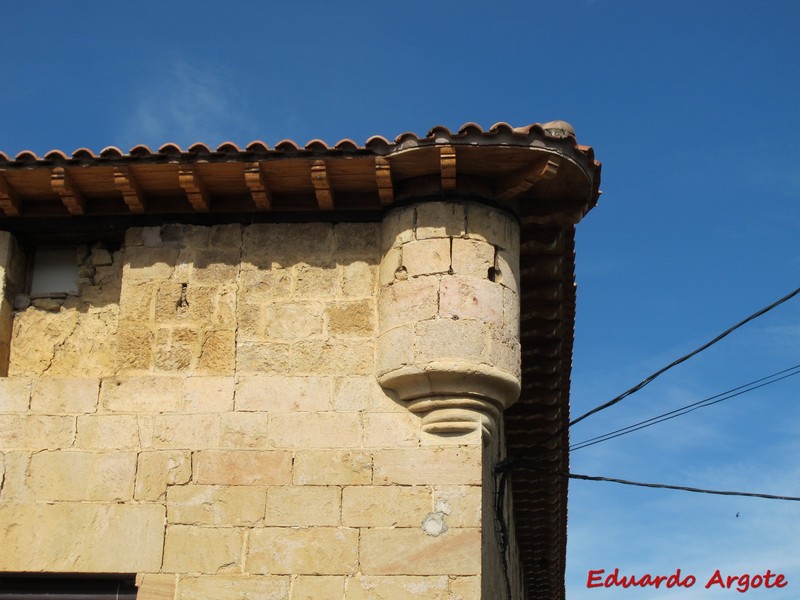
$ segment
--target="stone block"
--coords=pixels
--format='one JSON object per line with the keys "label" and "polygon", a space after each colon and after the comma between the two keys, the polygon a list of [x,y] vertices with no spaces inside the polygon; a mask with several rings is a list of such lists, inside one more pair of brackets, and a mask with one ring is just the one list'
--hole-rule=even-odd
{"label": "stone block", "polygon": [[335,224],[333,228],[335,244],[335,252],[340,255],[377,258],[380,248],[380,223],[365,223],[341,222]]}
{"label": "stone block", "polygon": [[198,484],[235,485],[281,485],[290,484],[292,477],[292,454],[287,451],[225,450],[201,450],[193,454],[194,482]]}
{"label": "stone block", "polygon": [[172,524],[205,525],[226,527],[231,526],[250,526],[263,522],[266,503],[266,486],[232,486],[186,485],[169,487],[167,494],[167,521]]}
{"label": "stone block", "polygon": [[375,333],[375,303],[370,299],[345,302],[337,302],[328,305],[325,311],[328,333],[332,335],[351,337],[372,337]]}
{"label": "stone block", "polygon": [[318,302],[305,302],[285,303],[273,303],[266,307],[266,327],[265,332],[267,337],[274,341],[291,341],[321,335],[323,331],[323,305]]}
{"label": "stone block", "polygon": [[395,447],[411,447],[419,445],[420,438],[421,420],[418,415],[407,412],[393,412],[389,413],[364,413],[364,447],[388,448]]}
{"label": "stone block", "polygon": [[221,415],[219,445],[224,448],[238,448],[261,449],[270,448],[268,437],[268,426],[270,415],[266,413],[239,412],[237,413],[225,413]]}
{"label": "stone block", "polygon": [[344,597],[345,577],[341,576],[328,576],[313,575],[309,576],[299,576],[295,578],[292,590],[291,600],[342,600]]}
{"label": "stone block", "polygon": [[25,500],[28,492],[26,481],[26,477],[27,469],[30,457],[29,453],[25,451],[6,451],[0,453],[0,502],[21,502]]}
{"label": "stone block", "polygon": [[232,249],[224,249],[202,250],[197,252],[194,258],[190,281],[201,285],[220,284],[235,281],[238,277],[241,259],[239,247]]}
{"label": "stone block", "polygon": [[211,247],[222,248],[240,248],[242,241],[243,225],[236,223],[224,224],[212,225],[210,233],[210,239],[209,243]]}
{"label": "stone block", "polygon": [[432,238],[463,237],[466,230],[466,218],[464,205],[460,203],[434,202],[416,204],[416,222],[415,235],[418,240]]}
{"label": "stone block", "polygon": [[315,258],[329,260],[334,247],[333,225],[325,223],[270,223],[266,224],[254,224],[244,227],[242,261],[249,261],[259,264],[254,258],[262,256],[282,266],[300,261],[310,261]]}
{"label": "stone block", "polygon": [[235,379],[231,376],[197,376],[184,379],[183,384],[183,411],[193,413],[225,412],[233,410]]}
{"label": "stone block", "polygon": [[164,550],[163,571],[178,573],[197,573],[210,574],[239,572],[244,534],[244,530],[236,528],[221,528],[178,525],[169,525],[167,529]]}
{"label": "stone block", "polygon": [[503,288],[499,285],[486,279],[456,275],[443,277],[441,281],[439,303],[439,315],[444,318],[455,319],[473,319],[495,324],[499,326],[503,324]]}
{"label": "stone block", "polygon": [[405,365],[414,364],[415,356],[414,350],[416,342],[416,335],[415,324],[410,323],[382,332],[377,340],[376,365],[377,374],[384,374]]}
{"label": "stone block", "polygon": [[515,254],[519,254],[519,225],[515,218],[504,212],[495,208],[480,204],[469,204],[467,211],[467,237],[484,241],[492,245]]}
{"label": "stone block", "polygon": [[485,279],[489,278],[489,270],[495,267],[495,247],[481,240],[472,239],[454,238],[452,242],[452,269],[454,274]]}
{"label": "stone block", "polygon": [[177,261],[179,252],[176,247],[126,247],[124,255],[125,261],[123,269],[123,280],[134,281],[149,281],[169,278],[172,274]]}
{"label": "stone block", "polygon": [[107,452],[56,451],[35,453],[30,459],[27,482],[29,490],[37,500],[50,501],[96,501],[117,502],[132,499],[137,459],[135,452]]}
{"label": "stone block", "polygon": [[235,407],[237,411],[268,411],[272,412],[291,411],[321,411],[330,410],[332,406],[333,377],[297,377],[278,375],[255,375],[253,376],[240,376],[237,381],[235,395]]}
{"label": "stone block", "polygon": [[[307,264],[303,262],[293,266],[293,294],[298,299],[328,299],[335,296],[339,288],[340,276],[340,268],[333,265],[320,266]],[[308,260],[307,256],[302,260]]]}
{"label": "stone block", "polygon": [[49,504],[4,504],[0,508],[0,571],[112,573],[156,572],[161,569],[165,514],[164,506],[149,504],[136,505],[67,503]]}
{"label": "stone block", "polygon": [[344,297],[370,297],[374,296],[378,269],[373,263],[369,263],[362,261],[354,261],[342,266],[341,292]]}
{"label": "stone block", "polygon": [[341,516],[341,488],[336,486],[273,486],[268,489],[265,521],[265,525],[270,526],[303,527],[326,526],[335,526],[340,524]]}
{"label": "stone block", "polygon": [[362,450],[297,450],[293,465],[293,484],[298,485],[366,485],[372,481],[372,458],[370,453]]}
{"label": "stone block", "polygon": [[8,413],[9,414],[0,414],[0,446],[3,450],[20,449],[26,449],[35,451],[47,449],[58,449],[72,446],[75,435],[75,417]]}
{"label": "stone block", "polygon": [[316,448],[338,448],[361,447],[363,442],[363,429],[360,415],[356,413],[314,412],[309,413],[299,412],[277,413],[271,415],[268,434],[271,445],[278,448],[295,448],[299,449]]}
{"label": "stone block", "polygon": [[419,527],[423,520],[433,509],[432,492],[431,487],[421,486],[347,486],[342,490],[342,525],[349,527]]}
{"label": "stone block", "polygon": [[409,242],[402,247],[402,265],[405,269],[408,276],[413,277],[424,275],[447,273],[451,268],[451,240],[447,238],[435,238]]}
{"label": "stone block", "polygon": [[29,410],[32,380],[26,377],[0,377],[0,413],[13,412],[24,412]]}
{"label": "stone block", "polygon": [[97,408],[99,392],[99,380],[94,378],[38,378],[33,381],[31,393],[31,411],[51,414],[74,413],[94,413]]}
{"label": "stone block", "polygon": [[155,333],[149,329],[147,324],[129,321],[124,321],[119,324],[116,337],[117,343],[117,372],[131,372],[146,371],[152,368],[154,360]]}
{"label": "stone block", "polygon": [[428,447],[376,450],[374,454],[374,484],[379,485],[417,485],[450,484],[481,485],[481,447],[476,447]]}
{"label": "stone block", "polygon": [[191,478],[191,454],[187,451],[170,450],[172,451],[145,451],[139,453],[137,465],[134,497],[136,500],[155,501],[163,499],[166,493],[168,486],[188,483]]}
{"label": "stone block", "polygon": [[326,340],[320,339],[298,341],[292,346],[290,367],[292,374],[327,375],[338,375],[344,373],[355,375],[365,375],[374,372],[374,348],[372,342],[361,339],[330,338]]}
{"label": "stone block", "polygon": [[290,298],[292,291],[292,268],[260,268],[248,262],[242,262],[239,280],[239,286],[240,304],[260,304]]}
{"label": "stone block", "polygon": [[121,287],[120,304],[120,318],[128,321],[151,322],[154,316],[154,311],[156,292],[158,285],[157,281],[132,281],[124,280]]}
{"label": "stone block", "polygon": [[418,323],[416,327],[416,337],[415,360],[419,363],[424,363],[446,359],[452,359],[475,363],[489,363],[490,359],[491,326],[481,321],[473,320],[437,319]]}
{"label": "stone block", "polygon": [[387,250],[381,261],[379,269],[379,285],[384,286],[392,284],[396,279],[407,278],[407,272],[400,272],[403,265],[403,256],[401,247],[394,247]]}
{"label": "stone block", "polygon": [[[365,529],[361,531],[360,556],[361,572],[366,575],[463,575],[481,574],[481,529],[477,528],[455,529],[451,528],[438,536],[427,535],[420,527],[415,528],[385,528]],[[386,548],[391,548],[392,552],[386,552]]]}
{"label": "stone block", "polygon": [[160,449],[186,449],[190,450],[219,447],[220,437],[220,415],[216,414],[170,414],[153,416],[153,430],[152,447]]}
{"label": "stone block", "polygon": [[[391,400],[377,382],[373,375],[352,377],[348,376],[334,378],[333,407],[337,412],[350,411],[362,411],[371,410],[385,412],[406,412],[406,408]],[[378,352],[379,357],[382,352]]]}
{"label": "stone block", "polygon": [[330,575],[355,573],[358,568],[358,544],[359,534],[357,529],[326,527],[316,527],[304,529],[298,529],[283,527],[269,527],[251,530],[245,562],[245,571],[260,574]]}
{"label": "stone block", "polygon": [[237,342],[236,351],[236,373],[269,373],[284,374],[290,370],[290,343],[254,342]]}
{"label": "stone block", "polygon": [[[344,600],[451,600],[448,590],[449,577],[445,576],[406,576],[402,575],[390,576],[359,575],[349,580]],[[479,600],[480,594],[468,599],[471,600]]]}
{"label": "stone block", "polygon": [[200,331],[192,327],[171,327],[158,329],[156,333],[154,356],[154,367],[155,371],[178,372],[188,370],[193,364],[199,352]]}
{"label": "stone block", "polygon": [[77,434],[74,447],[84,449],[109,449],[132,450],[139,448],[140,442],[137,419],[134,415],[114,415],[105,414],[101,415],[82,415],[77,418]]}
{"label": "stone block", "polygon": [[236,334],[234,330],[216,330],[202,332],[200,352],[198,357],[195,372],[212,375],[220,375],[233,374],[235,369],[236,351]]}
{"label": "stone block", "polygon": [[438,314],[439,291],[439,278],[435,276],[421,277],[396,282],[389,286],[381,289],[378,299],[378,314],[380,331],[386,331],[405,324],[434,318]]}
{"label": "stone block", "polygon": [[385,254],[388,249],[394,247],[398,247],[414,239],[415,211],[415,206],[410,206],[393,210],[385,215],[381,223],[381,249]]}
{"label": "stone block", "polygon": [[450,600],[472,600],[481,597],[481,576],[467,576],[463,577],[455,577],[450,580]]}
{"label": "stone block", "polygon": [[127,412],[141,414],[154,414],[180,411],[182,403],[182,377],[150,376],[148,377],[114,377],[102,379],[100,393],[100,402],[105,410],[118,412]]}
{"label": "stone block", "polygon": [[146,574],[138,574],[136,579],[137,593],[136,600],[174,600],[175,596],[177,580],[175,575],[167,574],[148,573]]}
{"label": "stone block", "polygon": [[291,578],[287,576],[219,575],[215,576],[181,576],[176,600],[289,600]]}
{"label": "stone block", "polygon": [[436,510],[446,514],[446,522],[449,527],[479,527],[483,524],[481,520],[482,510],[482,487],[475,485],[435,485],[434,490],[434,506]]}

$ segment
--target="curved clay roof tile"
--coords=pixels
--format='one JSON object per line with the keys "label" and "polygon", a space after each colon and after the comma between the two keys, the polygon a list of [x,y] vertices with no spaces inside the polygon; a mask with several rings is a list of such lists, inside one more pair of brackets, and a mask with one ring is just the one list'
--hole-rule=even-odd
{"label": "curved clay roof tile", "polygon": [[304,149],[308,150],[317,151],[324,151],[329,149],[329,147],[325,141],[320,139],[314,139],[306,143]]}
{"label": "curved clay roof tile", "polygon": [[39,160],[39,157],[33,152],[28,150],[24,150],[19,153],[15,156],[15,162],[34,162]]}
{"label": "curved clay roof tile", "polygon": [[183,150],[178,145],[174,143],[168,142],[161,146],[158,150],[158,154],[169,155],[179,155],[183,153]]}
{"label": "curved clay roof tile", "polygon": [[426,137],[429,138],[434,138],[440,135],[445,136],[449,138],[452,137],[452,133],[446,126],[438,125],[430,129]]}
{"label": "curved clay roof tile", "polygon": [[90,149],[83,147],[76,150],[72,153],[72,158],[77,159],[85,159],[89,160],[98,158],[98,156],[93,153]]}
{"label": "curved clay roof tile", "polygon": [[509,123],[503,122],[498,122],[491,126],[488,133],[513,133],[514,130]]}
{"label": "curved clay roof tile", "polygon": [[269,152],[269,146],[265,143],[259,140],[256,140],[251,142],[246,146],[246,150],[250,152]]}
{"label": "curved clay roof tile", "polygon": [[352,151],[358,150],[358,146],[353,140],[349,139],[342,139],[335,144],[334,148],[339,150],[343,150]]}
{"label": "curved clay roof tile", "polygon": [[419,141],[419,137],[415,133],[411,132],[404,132],[397,136],[394,141],[395,144],[401,144],[404,142],[412,140],[415,141]]}
{"label": "curved clay roof tile", "polygon": [[66,154],[62,151],[57,149],[53,149],[48,152],[44,155],[44,159],[49,160],[67,160],[68,158]]}
{"label": "curved clay roof tile", "polygon": [[11,162],[11,160],[9,156],[5,153],[1,151],[0,152],[0,160],[4,161],[5,162]]}
{"label": "curved clay roof tile", "polygon": [[109,146],[100,151],[100,156],[104,158],[119,158],[124,156],[124,153],[118,148],[114,146]]}
{"label": "curved clay roof tile", "polygon": [[565,121],[561,120],[555,120],[542,124],[541,126],[545,133],[550,137],[559,138],[576,137],[575,131],[572,125]]}
{"label": "curved clay roof tile", "polygon": [[231,154],[239,154],[243,151],[235,143],[227,141],[219,145],[216,150],[218,153]]}
{"label": "curved clay roof tile", "polygon": [[206,155],[211,154],[212,150],[209,146],[200,142],[198,142],[193,144],[188,148],[187,152],[191,154],[202,155]]}
{"label": "curved clay roof tile", "polygon": [[299,151],[299,146],[293,141],[288,139],[284,139],[277,143],[275,147],[275,150],[286,152],[295,152]]}
{"label": "curved clay roof tile", "polygon": [[376,135],[369,138],[365,143],[365,148],[377,152],[387,152],[391,144],[384,136]]}
{"label": "curved clay roof tile", "polygon": [[469,122],[462,125],[458,130],[458,135],[475,134],[480,134],[484,132],[481,126],[473,122]]}
{"label": "curved clay roof tile", "polygon": [[129,152],[130,155],[134,157],[144,157],[153,155],[152,150],[147,146],[143,144],[140,144],[133,147]]}

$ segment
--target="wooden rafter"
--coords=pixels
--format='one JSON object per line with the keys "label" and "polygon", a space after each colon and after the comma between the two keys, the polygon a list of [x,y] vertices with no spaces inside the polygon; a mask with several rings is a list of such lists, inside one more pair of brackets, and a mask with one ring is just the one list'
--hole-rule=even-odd
{"label": "wooden rafter", "polygon": [[6,216],[19,216],[21,213],[21,206],[22,202],[12,187],[10,186],[1,173],[0,174],[0,208]]}
{"label": "wooden rafter", "polygon": [[390,162],[385,158],[380,156],[375,158],[375,172],[381,206],[385,206],[391,204],[394,200],[394,192],[391,173]]}
{"label": "wooden rafter", "polygon": [[254,203],[257,208],[261,210],[270,210],[272,206],[272,194],[266,182],[263,171],[261,170],[260,163],[256,162],[250,162],[245,164],[245,182],[250,191]]}
{"label": "wooden rafter", "polygon": [[333,196],[327,170],[325,161],[317,160],[312,163],[311,172],[311,177],[315,190],[316,197],[319,208],[325,210],[332,210],[334,206]]}
{"label": "wooden rafter", "polygon": [[440,157],[441,179],[442,191],[452,191],[456,189],[456,154],[455,149],[450,145],[440,147]]}
{"label": "wooden rafter", "polygon": [[85,214],[85,200],[80,191],[77,187],[67,171],[62,167],[56,167],[51,170],[50,178],[51,187],[59,196],[63,204],[71,215],[81,215]]}
{"label": "wooden rafter", "polygon": [[122,193],[123,199],[131,212],[137,214],[145,213],[146,199],[136,179],[127,167],[121,166],[114,168],[114,179],[115,187]]}
{"label": "wooden rafter", "polygon": [[507,201],[512,199],[529,190],[539,181],[543,179],[550,179],[556,176],[560,163],[560,157],[552,156],[543,164],[540,162],[514,172],[501,179],[496,187],[496,195],[499,201]]}
{"label": "wooden rafter", "polygon": [[195,168],[189,165],[179,167],[179,181],[180,185],[186,193],[189,201],[196,212],[209,212],[210,208],[210,199],[207,190]]}

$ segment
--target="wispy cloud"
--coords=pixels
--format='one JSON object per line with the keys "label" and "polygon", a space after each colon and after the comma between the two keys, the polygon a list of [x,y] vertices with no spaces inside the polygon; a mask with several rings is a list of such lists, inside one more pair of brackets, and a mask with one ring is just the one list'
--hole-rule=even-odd
{"label": "wispy cloud", "polygon": [[[164,63],[153,72],[152,79],[143,83],[132,97],[134,103],[123,120],[120,135],[129,145],[142,143],[157,146],[168,141],[184,146],[200,140],[213,147],[226,140],[252,135],[254,128],[252,120],[247,118],[247,107],[245,97],[231,73],[221,66],[205,62],[200,65],[176,59]],[[246,143],[249,139],[236,141]]]}

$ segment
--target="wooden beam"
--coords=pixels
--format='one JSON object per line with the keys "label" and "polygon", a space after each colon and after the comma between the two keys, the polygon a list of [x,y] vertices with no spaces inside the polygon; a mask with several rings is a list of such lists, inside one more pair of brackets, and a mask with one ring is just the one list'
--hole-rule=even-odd
{"label": "wooden beam", "polygon": [[179,166],[179,182],[181,187],[186,193],[189,201],[196,212],[209,212],[210,208],[210,199],[207,190],[195,168],[189,165]]}
{"label": "wooden beam", "polygon": [[516,171],[502,178],[496,186],[495,191],[497,199],[503,201],[508,201],[531,189],[537,182],[543,179],[550,179],[556,176],[560,163],[560,157],[552,156],[543,165],[540,161],[535,164]]}
{"label": "wooden beam", "polygon": [[394,193],[390,166],[389,162],[386,158],[378,156],[375,160],[375,173],[380,201],[382,206],[390,205],[394,200]]}
{"label": "wooden beam", "polygon": [[321,160],[317,160],[312,163],[311,172],[311,177],[315,190],[317,202],[320,209],[327,210],[333,210],[334,204],[332,192],[325,162]]}
{"label": "wooden beam", "polygon": [[0,208],[7,217],[20,216],[22,202],[18,195],[8,183],[1,172],[0,175]]}
{"label": "wooden beam", "polygon": [[60,197],[62,202],[71,215],[81,215],[85,214],[85,200],[80,191],[74,183],[67,171],[62,167],[56,167],[51,170],[50,178],[51,187]]}
{"label": "wooden beam", "polygon": [[264,174],[258,162],[245,163],[245,182],[250,191],[254,204],[258,209],[267,211],[271,209],[272,205],[272,195],[265,179]]}
{"label": "wooden beam", "polygon": [[448,145],[440,147],[440,157],[441,179],[442,191],[454,191],[456,188],[456,153],[454,148]]}
{"label": "wooden beam", "polygon": [[146,199],[136,179],[130,171],[128,167],[122,166],[114,167],[114,182],[117,189],[122,193],[123,199],[131,212],[135,214],[141,214],[145,212],[146,203]]}

